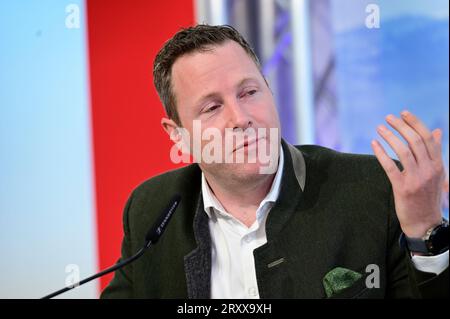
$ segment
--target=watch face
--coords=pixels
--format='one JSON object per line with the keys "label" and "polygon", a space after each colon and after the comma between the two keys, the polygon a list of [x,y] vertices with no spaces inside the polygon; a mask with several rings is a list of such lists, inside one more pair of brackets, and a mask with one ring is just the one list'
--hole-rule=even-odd
{"label": "watch face", "polygon": [[434,255],[439,254],[445,251],[446,250],[448,250],[450,238],[449,228],[448,224],[443,224],[439,226],[438,226],[431,234],[427,244],[428,244],[429,251]]}

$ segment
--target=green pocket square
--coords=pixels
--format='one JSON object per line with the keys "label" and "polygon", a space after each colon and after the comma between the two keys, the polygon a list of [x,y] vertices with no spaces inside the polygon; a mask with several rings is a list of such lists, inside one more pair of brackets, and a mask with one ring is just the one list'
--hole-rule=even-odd
{"label": "green pocket square", "polygon": [[327,297],[330,297],[336,294],[353,285],[358,280],[364,276],[357,272],[344,268],[340,267],[336,267],[330,271],[324,276],[323,280],[323,284]]}

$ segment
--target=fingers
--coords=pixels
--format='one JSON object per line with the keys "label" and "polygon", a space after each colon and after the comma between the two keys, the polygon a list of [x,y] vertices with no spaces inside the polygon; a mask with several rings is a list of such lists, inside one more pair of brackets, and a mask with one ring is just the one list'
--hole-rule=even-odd
{"label": "fingers", "polygon": [[[383,125],[379,125],[377,130],[380,135],[390,146],[397,155],[405,170],[412,172],[416,172],[417,164],[415,158],[409,147],[402,142],[397,136]],[[384,151],[384,150],[378,142],[379,147]]]}
{"label": "fingers", "polygon": [[401,173],[399,169],[395,163],[388,155],[382,146],[378,141],[374,140],[373,140],[371,144],[373,150],[376,157],[380,163],[387,175],[392,184],[396,184],[394,183],[401,178]]}
{"label": "fingers", "polygon": [[441,151],[442,135],[442,130],[440,129],[436,129],[432,131],[432,134],[435,142],[438,146],[440,151]]}
{"label": "fingers", "polygon": [[[393,115],[389,115],[385,118],[389,125],[399,132],[402,137],[407,141],[409,147],[413,154],[417,164],[425,162],[430,156],[422,138],[420,134],[414,129],[404,120],[402,118],[398,118]],[[433,139],[430,131],[424,133],[428,139]]]}
{"label": "fingers", "polygon": [[436,130],[432,132],[427,128],[421,120],[409,111],[402,111],[401,114],[402,119],[419,135],[426,148],[430,158],[435,160],[441,158],[441,151],[440,142],[436,141],[436,134],[440,133],[439,137],[439,141],[442,136],[442,133],[439,129],[439,133],[434,133]]}
{"label": "fingers", "polygon": [[[405,171],[400,172],[401,176],[405,172],[416,174],[421,173],[426,177],[441,175],[443,170],[442,151],[442,130],[438,129],[431,131],[414,115],[408,111],[404,111],[399,119],[393,115],[387,115],[386,120],[390,126],[398,132],[406,140],[407,144],[403,141],[384,125],[378,126],[377,130],[379,134],[389,145],[397,155]],[[392,161],[379,143],[373,141],[372,144],[375,154],[387,173],[396,174],[393,165]]]}

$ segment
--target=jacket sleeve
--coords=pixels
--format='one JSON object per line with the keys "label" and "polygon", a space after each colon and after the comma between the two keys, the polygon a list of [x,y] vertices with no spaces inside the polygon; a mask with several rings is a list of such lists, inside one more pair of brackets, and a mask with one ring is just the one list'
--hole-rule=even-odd
{"label": "jacket sleeve", "polygon": [[[120,269],[116,270],[113,278],[106,288],[102,292],[100,298],[105,299],[124,299],[133,298],[133,275],[132,277],[133,269],[133,264],[128,264]],[[121,252],[121,256],[118,262],[119,262],[128,258],[131,257],[131,248],[129,226],[129,219],[128,221],[130,206],[131,208],[133,195],[131,195],[126,204],[124,209],[123,218],[123,226],[124,236],[122,241]]]}
{"label": "jacket sleeve", "polygon": [[399,242],[401,230],[396,214],[393,196],[391,192],[390,200],[389,219],[389,237],[387,250],[388,252],[387,260],[388,270],[388,281],[387,298],[448,298],[450,290],[448,268],[438,275],[430,273],[423,272],[416,269],[407,250],[401,248]]}
{"label": "jacket sleeve", "polygon": [[409,265],[409,271],[410,275],[416,283],[421,298],[429,299],[432,298],[450,298],[449,272],[448,266],[443,272],[438,275],[431,273],[424,272],[417,270],[412,262],[410,260]]}

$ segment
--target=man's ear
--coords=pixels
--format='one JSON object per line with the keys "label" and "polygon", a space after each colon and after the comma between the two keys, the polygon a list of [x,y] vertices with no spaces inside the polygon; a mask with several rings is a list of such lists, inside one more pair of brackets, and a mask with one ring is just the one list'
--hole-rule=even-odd
{"label": "man's ear", "polygon": [[179,131],[179,128],[177,124],[171,119],[163,117],[161,120],[161,124],[166,132],[169,136],[169,137],[175,144],[181,141],[182,137]]}
{"label": "man's ear", "polygon": [[171,149],[171,158],[175,164],[181,162],[186,163],[190,163],[190,147],[189,138],[186,137],[186,129],[180,127],[172,120],[168,118],[163,117],[161,120],[161,124],[163,128],[168,134],[170,138],[174,144]]}

